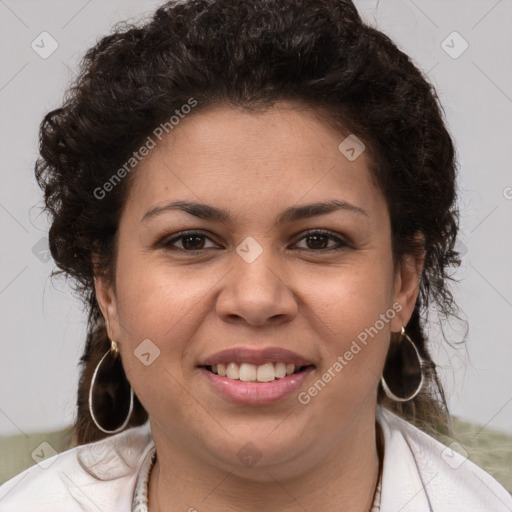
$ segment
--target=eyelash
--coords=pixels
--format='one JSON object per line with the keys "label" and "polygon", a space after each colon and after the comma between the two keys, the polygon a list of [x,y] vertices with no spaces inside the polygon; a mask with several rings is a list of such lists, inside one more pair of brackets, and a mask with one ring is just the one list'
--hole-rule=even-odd
{"label": "eyelash", "polygon": [[[199,231],[188,231],[177,234],[180,236],[176,236],[171,239],[168,237],[163,238],[157,245],[164,248],[172,250],[176,249],[189,254],[197,254],[213,248],[193,250],[188,250],[173,246],[174,243],[182,239],[193,236],[201,236],[213,241],[205,232]],[[339,251],[349,247],[349,244],[340,238],[325,230],[319,229],[306,232],[296,243],[297,243],[309,237],[316,235],[327,237],[338,242],[339,247],[333,247],[315,250],[315,249],[300,248],[299,250],[311,251],[317,253],[325,253],[335,251]]]}

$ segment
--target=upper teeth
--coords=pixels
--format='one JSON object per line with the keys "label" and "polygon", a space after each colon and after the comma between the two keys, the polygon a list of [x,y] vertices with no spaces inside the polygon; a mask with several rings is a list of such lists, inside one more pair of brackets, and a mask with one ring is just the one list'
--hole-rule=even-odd
{"label": "upper teeth", "polygon": [[212,372],[232,379],[246,381],[271,382],[276,378],[281,378],[294,372],[295,368],[295,364],[286,364],[281,362],[275,363],[266,363],[258,366],[250,363],[242,363],[240,364],[233,362],[226,364],[211,365]]}

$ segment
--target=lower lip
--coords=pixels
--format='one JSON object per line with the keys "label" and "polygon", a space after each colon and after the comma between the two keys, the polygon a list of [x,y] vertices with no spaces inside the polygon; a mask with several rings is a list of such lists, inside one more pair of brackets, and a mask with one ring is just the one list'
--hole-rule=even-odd
{"label": "lower lip", "polygon": [[299,389],[309,374],[315,369],[311,366],[296,374],[289,375],[271,382],[261,383],[235,380],[215,374],[204,368],[200,368],[201,371],[216,390],[224,397],[237,403],[255,405],[272,403],[283,399]]}

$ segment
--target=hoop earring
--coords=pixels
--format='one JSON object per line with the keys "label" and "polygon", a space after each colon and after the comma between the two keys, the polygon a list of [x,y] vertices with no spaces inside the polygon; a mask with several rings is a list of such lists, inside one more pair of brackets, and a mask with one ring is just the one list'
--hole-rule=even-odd
{"label": "hoop earring", "polygon": [[88,402],[90,415],[94,423],[98,429],[107,434],[114,434],[120,432],[127,426],[133,410],[133,390],[130,385],[130,402],[128,414],[125,420],[121,426],[113,430],[109,430],[102,427],[99,423],[93,411],[93,390],[99,369],[108,354],[113,354],[116,359],[119,352],[117,343],[112,340],[111,343],[111,349],[105,353],[94,370],[89,391],[89,395]]}
{"label": "hoop earring", "polygon": [[[401,338],[394,348],[390,347],[381,379],[381,383],[386,396],[394,401],[403,402],[409,401],[416,397],[422,388],[424,383],[424,377],[422,367],[423,361],[416,346],[405,332],[404,326],[402,328],[401,333]],[[403,343],[404,338],[409,342],[407,345]],[[392,391],[388,383],[393,387],[396,391]]]}

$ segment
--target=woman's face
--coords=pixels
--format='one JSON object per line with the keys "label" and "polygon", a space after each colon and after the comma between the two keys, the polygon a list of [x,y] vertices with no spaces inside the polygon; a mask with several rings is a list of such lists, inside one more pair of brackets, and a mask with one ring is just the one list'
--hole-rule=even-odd
{"label": "woman's face", "polygon": [[[388,347],[390,331],[399,331],[409,320],[419,287],[414,262],[395,273],[392,260],[390,222],[384,197],[372,181],[366,155],[338,149],[345,138],[310,113],[283,103],[263,113],[252,113],[221,106],[185,117],[144,159],[137,170],[120,220],[115,288],[98,279],[96,285],[101,307],[110,324],[109,335],[119,343],[124,366],[132,387],[150,416],[154,442],[178,456],[179,452],[206,464],[242,474],[252,466],[294,474],[353,447],[374,425],[377,389]],[[232,363],[227,376],[211,373],[210,363]],[[336,202],[339,207],[319,214],[305,205]],[[292,363],[307,367],[298,374],[283,377],[283,368]],[[209,206],[194,207],[195,215],[170,204],[178,201]],[[225,219],[211,214],[223,210]]]}

